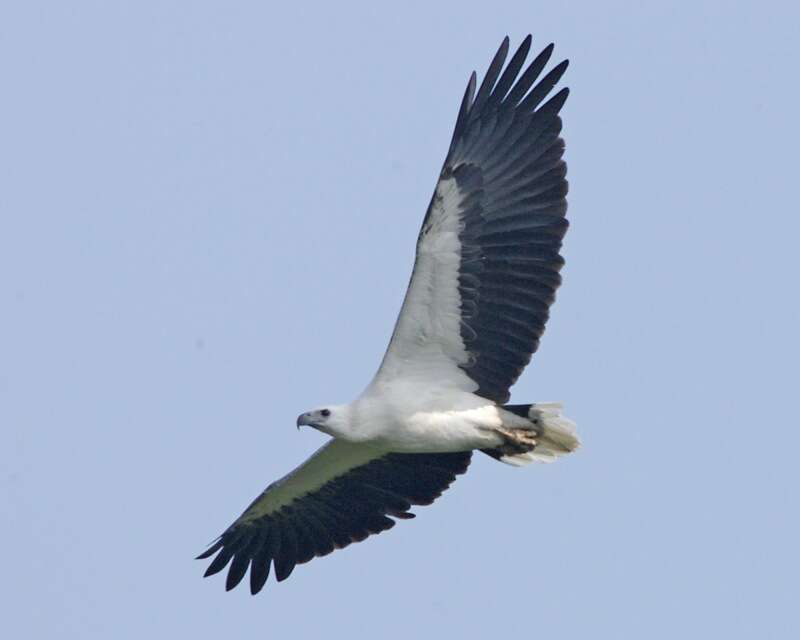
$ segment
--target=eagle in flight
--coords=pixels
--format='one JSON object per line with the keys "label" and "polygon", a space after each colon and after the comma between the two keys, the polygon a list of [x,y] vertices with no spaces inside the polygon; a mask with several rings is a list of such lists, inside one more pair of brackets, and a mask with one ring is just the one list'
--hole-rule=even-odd
{"label": "eagle in flight", "polygon": [[212,558],[205,577],[227,569],[226,589],[233,589],[249,571],[250,592],[259,593],[271,572],[279,582],[289,577],[295,566],[393,527],[397,519],[413,519],[412,506],[432,504],[468,466],[474,449],[511,465],[552,460],[579,447],[573,423],[563,416],[557,403],[509,404],[509,391],[537,349],[560,279],[562,240],[568,227],[566,166],[559,113],[569,93],[564,87],[546,100],[568,66],[564,60],[540,78],[554,47],[550,43],[523,69],[532,42],[529,34],[508,62],[509,40],[505,37],[477,91],[474,71],[462,99],[449,149],[418,237],[413,273],[394,331],[379,370],[364,392],[349,404],[327,405],[302,413],[296,421],[327,434],[332,438],[298,468],[270,485],[198,559]]}

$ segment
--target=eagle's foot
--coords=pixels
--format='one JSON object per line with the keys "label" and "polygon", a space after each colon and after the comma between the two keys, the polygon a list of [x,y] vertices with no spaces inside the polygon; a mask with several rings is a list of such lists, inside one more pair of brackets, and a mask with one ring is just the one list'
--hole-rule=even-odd
{"label": "eagle's foot", "polygon": [[537,446],[539,435],[538,431],[531,429],[509,428],[501,427],[494,430],[503,438],[503,443],[494,449],[496,451],[502,455],[516,455],[530,452]]}

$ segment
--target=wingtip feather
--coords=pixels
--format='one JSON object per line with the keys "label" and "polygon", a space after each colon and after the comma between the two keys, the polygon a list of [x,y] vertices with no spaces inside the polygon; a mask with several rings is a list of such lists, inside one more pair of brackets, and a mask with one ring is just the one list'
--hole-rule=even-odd
{"label": "wingtip feather", "polygon": [[210,543],[210,547],[197,556],[193,559],[200,560],[206,559],[208,558],[221,548],[223,544],[220,538]]}

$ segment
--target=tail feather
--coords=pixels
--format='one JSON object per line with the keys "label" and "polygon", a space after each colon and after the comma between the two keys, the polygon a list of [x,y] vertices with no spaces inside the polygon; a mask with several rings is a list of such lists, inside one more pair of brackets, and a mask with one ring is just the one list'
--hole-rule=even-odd
{"label": "tail feather", "polygon": [[543,429],[540,439],[540,444],[536,447],[542,454],[546,450],[553,458],[575,451],[580,445],[580,440],[577,435],[576,424],[571,420],[562,414],[562,404],[554,401],[549,403],[537,403],[531,406],[530,415],[533,422],[541,425]]}

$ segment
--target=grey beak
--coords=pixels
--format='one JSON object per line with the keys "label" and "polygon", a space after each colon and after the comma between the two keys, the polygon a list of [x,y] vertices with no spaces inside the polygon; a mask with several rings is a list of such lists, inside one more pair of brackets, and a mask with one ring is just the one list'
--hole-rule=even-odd
{"label": "grey beak", "polygon": [[299,415],[296,422],[297,428],[299,431],[300,426],[311,425],[311,417],[309,413],[304,413]]}

